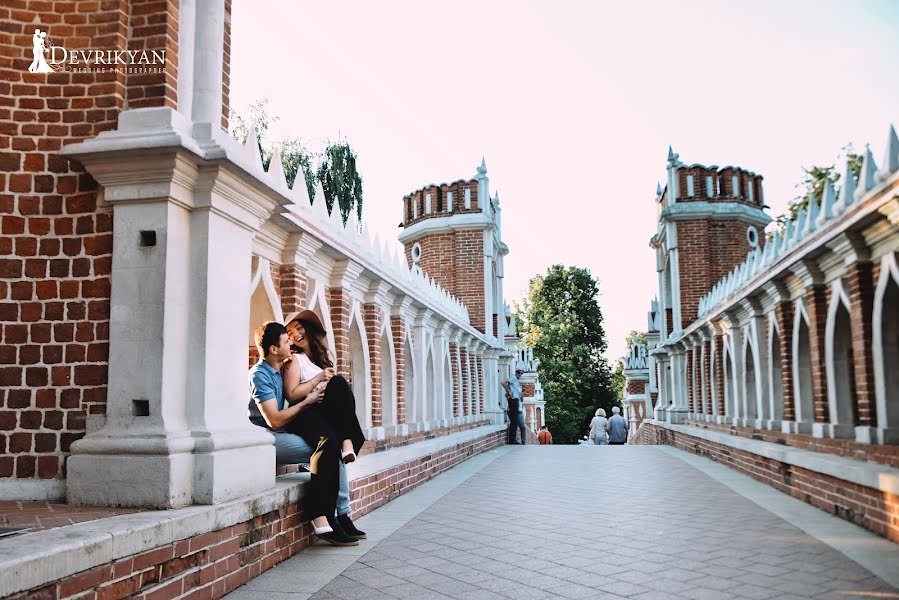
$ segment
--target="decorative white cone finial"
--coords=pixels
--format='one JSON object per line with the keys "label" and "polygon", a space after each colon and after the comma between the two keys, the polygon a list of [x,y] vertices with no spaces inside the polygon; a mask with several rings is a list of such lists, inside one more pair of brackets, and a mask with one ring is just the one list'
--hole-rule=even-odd
{"label": "decorative white cone finial", "polygon": [[859,199],[874,187],[876,179],[877,166],[869,147],[867,147],[864,157],[860,174],[855,193],[855,198]]}
{"label": "decorative white cone finial", "polygon": [[659,182],[657,182],[657,186],[656,193],[657,198],[661,196],[662,194],[662,190],[661,186]]}
{"label": "decorative white cone finial", "polygon": [[816,226],[821,227],[828,220],[834,216],[834,205],[836,201],[833,185],[829,179],[826,179],[825,182],[821,202],[820,212],[817,219]]}
{"label": "decorative white cone finial", "polygon": [[486,164],[485,157],[482,156],[482,161],[480,165],[477,170],[479,175],[485,175],[487,172],[487,168]]}
{"label": "decorative white cone finial", "polygon": [[890,126],[883,164],[878,173],[878,181],[886,180],[891,174],[899,169],[899,139],[894,128],[891,124]]}
{"label": "decorative white cone finial", "polygon": [[854,175],[848,160],[847,160],[841,180],[842,184],[837,201],[835,205],[835,214],[838,214],[846,210],[854,201],[856,186]]}
{"label": "decorative white cone finial", "polygon": [[808,218],[806,224],[805,233],[809,234],[816,230],[818,216],[820,208],[817,200],[813,193],[809,193],[809,198]]}

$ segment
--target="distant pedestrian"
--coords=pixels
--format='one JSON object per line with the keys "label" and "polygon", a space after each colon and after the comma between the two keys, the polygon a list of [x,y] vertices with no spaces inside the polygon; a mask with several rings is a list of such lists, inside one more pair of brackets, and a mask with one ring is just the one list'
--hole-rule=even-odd
{"label": "distant pedestrian", "polygon": [[[526,428],[522,406],[522,393],[521,384],[518,378],[524,371],[518,367],[511,376],[501,384],[505,390],[510,422],[508,433],[508,444],[526,444]],[[516,442],[516,434],[520,429],[520,442]]]}
{"label": "distant pedestrian", "polygon": [[609,442],[608,432],[609,426],[609,422],[606,416],[604,409],[598,408],[595,413],[595,415],[591,422],[590,429],[590,438],[595,445],[607,445]]}
{"label": "distant pedestrian", "polygon": [[626,419],[620,415],[620,408],[616,406],[612,408],[613,416],[608,420],[609,442],[610,445],[622,445],[626,444],[628,435],[628,424]]}
{"label": "distant pedestrian", "polygon": [[537,436],[539,445],[552,445],[552,436],[545,425],[540,428]]}

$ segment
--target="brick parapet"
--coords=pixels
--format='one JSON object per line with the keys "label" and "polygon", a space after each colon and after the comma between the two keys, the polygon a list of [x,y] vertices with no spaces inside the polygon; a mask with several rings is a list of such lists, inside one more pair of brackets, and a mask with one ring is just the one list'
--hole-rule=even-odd
{"label": "brick parapet", "polygon": [[[778,490],[851,522],[895,542],[899,542],[899,526],[894,517],[898,498],[885,492],[733,447],[659,426],[645,421],[635,443],[655,445],[667,445],[720,462]],[[897,465],[899,457],[894,446],[879,447],[847,440],[824,440],[801,434],[789,435],[773,432],[753,430],[743,433],[744,429],[703,423],[699,427],[730,432],[736,435],[802,447],[801,443],[806,441],[808,449],[842,456],[853,455],[868,461],[873,456],[891,457],[883,463]]]}
{"label": "brick parapet", "polygon": [[[289,503],[289,494],[284,494],[285,499],[279,507],[230,526],[202,533],[148,550],[122,557],[10,596],[9,600],[23,600],[43,597],[71,600],[87,597],[152,599],[159,598],[220,598],[310,545],[313,540],[311,526],[301,519],[302,503]],[[355,508],[353,518],[358,518],[449,469],[480,453],[504,445],[505,431],[497,431],[408,461],[351,482],[351,500]]]}
{"label": "brick parapet", "polygon": [[853,369],[854,398],[852,414],[856,416],[857,424],[861,426],[873,426],[876,421],[876,413],[873,360],[873,354],[870,350],[873,346],[873,330],[874,280],[872,263],[866,261],[854,264],[847,272],[847,288],[850,306],[850,322],[852,341],[852,359],[850,363]]}
{"label": "brick parapet", "polygon": [[391,333],[393,337],[394,349],[394,355],[396,370],[396,415],[397,423],[401,424],[405,423],[405,380],[404,374],[406,369],[405,364],[406,358],[405,353],[406,331],[405,319],[399,315],[391,315]]}

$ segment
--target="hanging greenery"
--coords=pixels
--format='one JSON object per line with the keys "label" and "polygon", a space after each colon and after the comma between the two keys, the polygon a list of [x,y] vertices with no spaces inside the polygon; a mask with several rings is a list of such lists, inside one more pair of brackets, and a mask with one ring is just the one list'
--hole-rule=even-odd
{"label": "hanging greenery", "polygon": [[267,107],[269,100],[264,97],[250,105],[248,120],[232,108],[230,115],[231,135],[242,144],[246,143],[251,122],[257,137],[263,167],[268,171],[275,149],[278,149],[288,186],[293,186],[299,172],[302,171],[310,203],[314,202],[316,183],[321,181],[327,208],[330,213],[336,200],[343,222],[347,222],[351,210],[355,210],[357,218],[361,225],[363,196],[362,179],[356,168],[356,155],[347,141],[328,142],[324,150],[317,154],[308,149],[302,138],[292,137],[276,142],[268,142],[269,127],[280,119],[270,115]]}

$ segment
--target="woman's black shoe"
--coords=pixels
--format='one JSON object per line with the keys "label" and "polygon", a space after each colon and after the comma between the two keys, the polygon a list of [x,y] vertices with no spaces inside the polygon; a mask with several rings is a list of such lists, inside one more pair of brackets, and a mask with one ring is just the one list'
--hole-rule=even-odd
{"label": "woman's black shoe", "polygon": [[356,539],[363,539],[367,538],[367,534],[361,530],[357,529],[347,513],[346,515],[339,515],[336,519],[342,530],[349,536]]}

